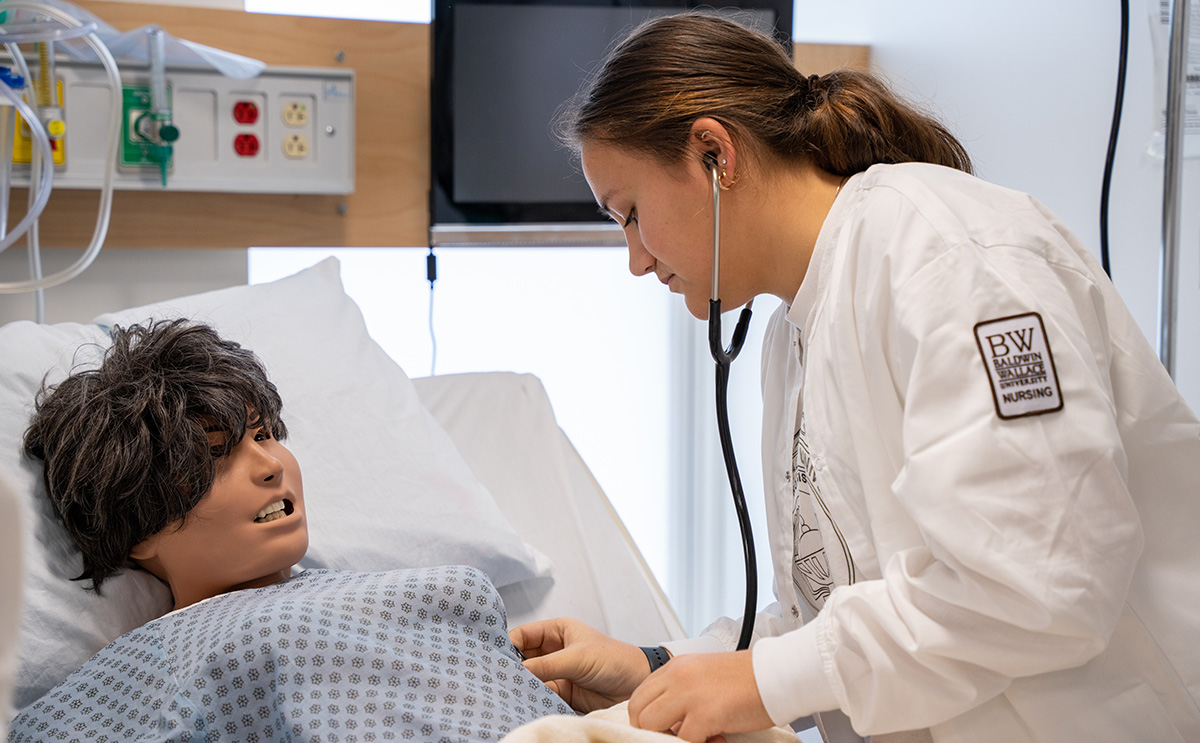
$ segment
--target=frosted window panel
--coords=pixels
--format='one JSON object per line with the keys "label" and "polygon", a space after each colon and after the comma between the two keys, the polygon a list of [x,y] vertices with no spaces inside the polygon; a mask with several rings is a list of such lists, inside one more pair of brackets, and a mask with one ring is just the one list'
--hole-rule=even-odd
{"label": "frosted window panel", "polygon": [[[669,586],[668,547],[661,528],[668,516],[668,443],[669,307],[674,298],[655,281],[636,281],[629,273],[624,249],[452,249],[438,250],[438,279],[434,286],[432,322],[436,337],[436,374],[498,370],[534,373],[544,384],[557,419],[617,510],[661,585]],[[426,276],[426,249],[293,249],[267,248],[249,250],[249,282],[260,283],[290,275],[331,255],[340,258],[344,287],[362,310],[369,333],[412,377],[429,375],[434,356],[430,333],[430,288]]]}
{"label": "frosted window panel", "polygon": [[249,12],[347,19],[420,23],[429,23],[431,16],[431,3],[426,0],[420,3],[409,0],[342,0],[317,2],[313,0],[245,0],[245,10]]}

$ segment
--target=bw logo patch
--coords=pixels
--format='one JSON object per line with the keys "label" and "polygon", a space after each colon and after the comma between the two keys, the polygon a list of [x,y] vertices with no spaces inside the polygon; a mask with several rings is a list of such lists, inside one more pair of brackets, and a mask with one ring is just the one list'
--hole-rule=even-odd
{"label": "bw logo patch", "polygon": [[996,409],[1000,418],[1009,419],[1054,412],[1063,409],[1063,401],[1052,356],[1041,317],[1038,312],[979,322],[974,328],[976,340],[988,374]]}

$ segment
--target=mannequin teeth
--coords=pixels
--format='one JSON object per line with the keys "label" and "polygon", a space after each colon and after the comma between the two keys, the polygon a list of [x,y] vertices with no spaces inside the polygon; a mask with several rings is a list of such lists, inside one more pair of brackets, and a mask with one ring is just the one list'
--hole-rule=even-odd
{"label": "mannequin teeth", "polygon": [[255,522],[260,523],[266,523],[283,517],[286,515],[284,499],[270,505],[263,509],[256,515]]}

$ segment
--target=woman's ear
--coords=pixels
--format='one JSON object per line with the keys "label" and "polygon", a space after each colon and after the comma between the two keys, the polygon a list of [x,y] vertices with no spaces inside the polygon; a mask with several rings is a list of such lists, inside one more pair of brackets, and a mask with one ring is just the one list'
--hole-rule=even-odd
{"label": "woman's ear", "polygon": [[692,124],[689,135],[690,143],[694,148],[701,160],[701,164],[707,172],[715,169],[723,183],[732,183],[738,177],[737,164],[737,151],[729,132],[720,122],[710,117],[700,117]]}

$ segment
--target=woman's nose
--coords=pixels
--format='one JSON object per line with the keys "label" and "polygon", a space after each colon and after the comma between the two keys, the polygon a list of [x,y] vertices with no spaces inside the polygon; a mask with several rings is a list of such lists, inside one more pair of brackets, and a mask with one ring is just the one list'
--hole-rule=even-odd
{"label": "woman's nose", "polygon": [[629,270],[635,276],[642,276],[653,272],[656,262],[653,256],[643,247],[635,230],[626,230],[626,237],[629,254]]}

